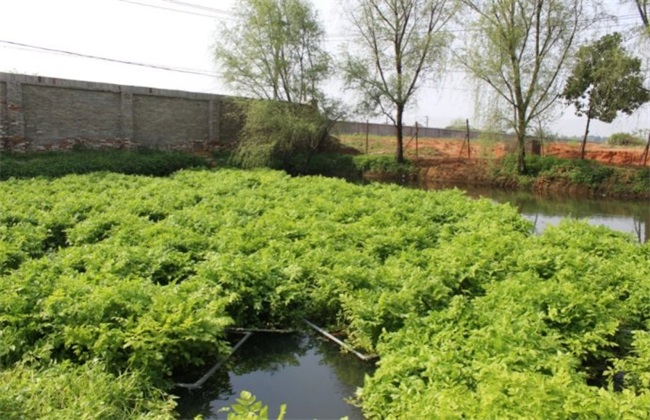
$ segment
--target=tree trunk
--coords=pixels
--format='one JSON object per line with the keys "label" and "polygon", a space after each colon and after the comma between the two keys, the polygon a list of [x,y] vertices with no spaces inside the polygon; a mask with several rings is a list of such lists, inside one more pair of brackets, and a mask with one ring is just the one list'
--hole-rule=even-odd
{"label": "tree trunk", "polygon": [[586,149],[586,144],[589,132],[591,117],[590,113],[588,113],[587,116],[587,122],[581,148],[581,154],[580,159],[584,160],[585,159]]}
{"label": "tree trunk", "polygon": [[525,159],[525,145],[526,125],[524,121],[524,117],[520,115],[518,121],[517,139],[518,143],[518,174],[527,174],[527,169]]}
{"label": "tree trunk", "polygon": [[525,138],[518,138],[518,170],[519,174],[526,174],[527,170],[525,159]]}
{"label": "tree trunk", "polygon": [[403,113],[404,107],[399,105],[397,107],[395,124],[396,130],[397,143],[396,148],[396,159],[397,163],[404,163],[403,142]]}

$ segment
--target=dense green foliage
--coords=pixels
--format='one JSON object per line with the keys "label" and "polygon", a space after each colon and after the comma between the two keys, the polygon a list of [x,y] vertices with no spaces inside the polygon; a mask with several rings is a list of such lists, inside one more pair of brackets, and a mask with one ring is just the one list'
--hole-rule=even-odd
{"label": "dense green foliage", "polygon": [[[616,176],[620,170],[589,160],[562,159],[551,156],[526,156],[526,164],[528,172],[525,176],[517,175],[517,161],[515,155],[507,155],[502,161],[502,165],[497,168],[494,175],[498,177],[509,177],[515,179],[524,184],[533,182],[535,179],[560,180],[573,184],[582,185],[595,189],[597,189],[611,177]],[[630,185],[631,192],[633,192],[635,185]]]}
{"label": "dense green foliage", "polygon": [[235,19],[230,20],[220,28],[215,48],[215,58],[222,70],[221,74],[225,83],[230,87],[243,96],[299,104],[306,104],[314,100],[321,101],[323,97],[321,86],[328,77],[331,69],[331,58],[323,47],[325,28],[311,3],[305,0],[239,0],[234,10]]}
{"label": "dense green foliage", "polygon": [[171,398],[160,391],[148,385],[142,375],[135,373],[111,374],[103,364],[96,360],[82,365],[76,365],[66,362],[40,368],[31,367],[21,364],[12,369],[0,371],[0,414],[3,419],[124,419],[173,419],[175,404]]}
{"label": "dense green foliage", "polygon": [[108,171],[126,174],[161,176],[166,176],[180,169],[207,166],[205,159],[186,153],[170,152],[157,150],[125,151],[103,151],[99,153],[95,151],[86,151],[53,152],[41,153],[13,154],[0,153],[0,179],[5,180],[11,178],[28,178],[40,176],[47,177],[58,177],[70,174],[83,174],[98,171]]}
{"label": "dense green foliage", "polygon": [[607,144],[615,146],[642,146],[646,143],[641,137],[630,133],[619,132],[611,135],[607,138]]}
{"label": "dense green foliage", "polygon": [[395,176],[410,175],[415,173],[415,167],[408,161],[398,164],[394,156],[380,155],[359,155],[337,154],[327,154],[323,153],[312,156],[309,162],[300,172],[306,174],[332,176],[342,176],[354,179],[360,179],[363,173],[368,173],[381,174]]}
{"label": "dense green foliage", "polygon": [[[229,324],[241,327],[291,327],[303,317],[346,333],[348,342],[382,357],[378,372],[368,380],[361,399],[366,415],[402,418],[450,416],[461,412],[470,417],[536,416],[648,414],[649,317],[650,311],[650,245],[641,246],[620,233],[570,222],[537,238],[530,235],[530,225],[511,207],[485,200],[469,201],[460,191],[425,192],[384,185],[359,186],[321,177],[293,178],[277,171],[180,171],[165,179],[102,173],[69,176],[58,179],[11,180],[0,183],[0,388],[0,417],[90,417],[101,409],[114,418],[151,414],[166,417],[174,407],[166,392],[175,371],[212,361],[228,350],[222,337]],[[614,374],[624,371],[625,392],[613,393]],[[70,394],[54,395],[49,383],[70,383]]]}
{"label": "dense green foliage", "polygon": [[298,105],[287,102],[259,101],[240,101],[240,106],[245,116],[245,122],[240,136],[240,140],[233,156],[233,163],[245,168],[268,167],[296,172],[307,166],[311,157],[320,150],[321,146],[327,138],[331,123],[320,111],[313,107],[304,105]]}
{"label": "dense green foliage", "polygon": [[586,127],[581,149],[581,158],[584,159],[587,139],[591,120],[596,119],[610,124],[620,112],[630,115],[646,102],[650,101],[650,92],[644,86],[644,79],[641,66],[642,60],[631,55],[623,46],[623,37],[620,33],[616,32],[611,34],[607,34],[595,41],[579,48],[576,54],[576,62],[567,80],[561,96],[569,103],[575,107],[576,115],[587,117]]}
{"label": "dense green foliage", "polygon": [[[650,413],[650,393],[648,389],[648,340],[650,292],[650,248],[637,246],[621,234],[575,222],[565,222],[540,236],[518,243],[518,252],[506,255],[502,263],[507,269],[500,282],[495,275],[485,284],[483,293],[452,298],[446,307],[421,317],[412,317],[400,331],[384,335],[378,347],[381,357],[380,367],[363,389],[364,407],[369,415],[391,418],[429,418],[442,417],[497,418],[512,417],[543,418],[571,417],[592,418],[646,418]],[[486,246],[500,242],[494,237]]]}

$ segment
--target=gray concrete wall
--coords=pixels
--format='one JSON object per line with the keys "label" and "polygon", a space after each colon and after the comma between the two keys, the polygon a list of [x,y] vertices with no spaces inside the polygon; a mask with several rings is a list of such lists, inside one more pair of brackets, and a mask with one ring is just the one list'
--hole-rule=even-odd
{"label": "gray concrete wall", "polygon": [[208,151],[234,144],[241,125],[241,120],[233,119],[231,110],[235,105],[231,98],[219,95],[87,82],[16,74],[0,73],[0,123],[3,127],[0,150],[17,151],[65,150],[79,145],[91,148],[131,148],[144,147],[191,151]]}

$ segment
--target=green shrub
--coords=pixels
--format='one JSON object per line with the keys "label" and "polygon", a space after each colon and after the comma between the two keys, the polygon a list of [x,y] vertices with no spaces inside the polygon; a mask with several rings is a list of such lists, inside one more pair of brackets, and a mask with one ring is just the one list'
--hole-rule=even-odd
{"label": "green shrub", "polygon": [[235,164],[244,168],[268,167],[278,169],[282,169],[292,173],[296,172],[296,168],[304,167],[310,157],[318,151],[328,135],[331,124],[321,112],[313,107],[285,102],[267,101],[242,101],[239,106],[244,110],[245,122],[239,136],[240,140],[232,159]]}
{"label": "green shrub", "polygon": [[622,133],[615,133],[608,137],[607,142],[608,145],[617,146],[642,146],[646,143],[641,137],[633,134],[620,132]]}
{"label": "green shrub", "polygon": [[564,179],[574,184],[583,184],[592,188],[596,188],[615,173],[615,169],[590,160],[566,159],[561,159],[551,156],[526,156],[527,174],[520,176],[517,173],[517,156],[513,154],[505,156],[500,167],[496,168],[494,175],[499,176],[503,176],[518,179],[520,185],[532,182],[534,177],[543,177],[549,179]]}
{"label": "green shrub", "polygon": [[350,175],[357,175],[360,171],[356,164],[354,155],[326,153],[328,154],[316,154],[311,157],[305,168],[299,171],[303,174],[322,175],[327,176]]}
{"label": "green shrub", "polygon": [[136,175],[165,176],[181,169],[197,167],[206,167],[207,163],[205,159],[186,153],[151,150],[135,151],[84,151],[54,152],[17,154],[0,154],[0,180],[5,180],[11,178],[31,178],[40,176],[50,178],[59,177],[70,174],[84,174],[92,172],[103,171]]}
{"label": "green shrub", "polygon": [[634,179],[632,189],[635,192],[640,192],[638,193],[646,192],[650,191],[650,168],[641,168],[637,173]]}
{"label": "green shrub", "polygon": [[67,362],[58,363],[45,367],[37,368],[20,365],[10,369],[0,371],[0,416],[4,419],[89,419],[173,419],[175,403],[170,396],[151,386],[139,374],[130,372],[117,375],[110,373],[106,366],[96,360],[82,365],[77,365]]}
{"label": "green shrub", "polygon": [[393,155],[358,155],[353,158],[355,165],[359,171],[366,172],[382,173],[403,174],[407,174],[412,173],[414,169],[410,162],[398,163]]}
{"label": "green shrub", "polygon": [[614,173],[614,169],[606,166],[594,161],[586,160],[572,160],[560,161],[553,167],[541,173],[551,178],[564,178],[575,184],[584,184],[596,188],[610,176]]}
{"label": "green shrub", "polygon": [[[497,418],[516,417],[539,418],[576,417],[595,418],[646,417],[650,414],[648,339],[648,306],[650,289],[647,247],[639,246],[623,235],[601,227],[593,227],[583,222],[565,222],[541,235],[517,242],[516,252],[505,252],[501,260],[504,270],[490,263],[482,293],[454,296],[444,305],[422,316],[405,317],[403,328],[383,335],[377,348],[382,361],[374,376],[367,380],[361,395],[365,414],[370,418]],[[494,258],[483,254],[478,260]],[[482,241],[488,248],[489,239]]]}

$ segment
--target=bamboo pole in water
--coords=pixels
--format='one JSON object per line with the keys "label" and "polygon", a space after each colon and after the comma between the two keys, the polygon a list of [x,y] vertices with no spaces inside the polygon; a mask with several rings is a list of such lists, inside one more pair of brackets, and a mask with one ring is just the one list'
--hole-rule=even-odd
{"label": "bamboo pole in water", "polygon": [[366,355],[356,351],[353,347],[346,343],[324,330],[312,323],[305,319],[302,321],[309,326],[329,339],[333,341],[352,353],[360,359],[366,361],[374,359],[379,356],[373,355]]}
{"label": "bamboo pole in water", "polygon": [[229,355],[217,363],[204,375],[200,379],[194,383],[189,384],[187,383],[176,383],[175,386],[190,389],[197,389],[201,388],[204,384],[223,364],[225,362],[244,344],[253,333],[254,332],[247,332],[243,338],[233,347]]}

